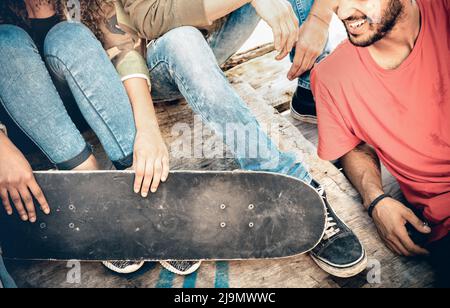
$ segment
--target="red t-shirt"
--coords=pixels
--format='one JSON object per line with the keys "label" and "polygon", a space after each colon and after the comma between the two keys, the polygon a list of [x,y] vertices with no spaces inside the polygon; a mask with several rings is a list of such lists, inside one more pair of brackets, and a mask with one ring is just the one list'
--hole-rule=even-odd
{"label": "red t-shirt", "polygon": [[362,142],[372,145],[382,161],[399,182],[407,200],[412,204],[424,210],[424,217],[434,226],[432,240],[437,240],[446,236],[450,228],[450,0],[418,0],[422,21],[421,30],[415,47],[407,59],[396,70],[386,70],[380,67],[371,56],[368,49],[353,46],[349,41],[344,42],[338,49],[315,68],[312,75],[313,92],[316,98],[319,122],[319,156],[326,160],[335,160],[345,155]]}

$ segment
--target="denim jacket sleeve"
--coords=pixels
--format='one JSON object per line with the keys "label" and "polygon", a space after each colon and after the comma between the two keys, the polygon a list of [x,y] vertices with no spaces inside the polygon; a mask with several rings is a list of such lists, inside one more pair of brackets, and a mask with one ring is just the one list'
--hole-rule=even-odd
{"label": "denim jacket sleeve", "polygon": [[129,17],[133,25],[141,36],[149,40],[153,40],[173,29],[182,26],[204,27],[212,24],[208,19],[206,15],[204,0],[119,0],[123,6],[124,11]]}

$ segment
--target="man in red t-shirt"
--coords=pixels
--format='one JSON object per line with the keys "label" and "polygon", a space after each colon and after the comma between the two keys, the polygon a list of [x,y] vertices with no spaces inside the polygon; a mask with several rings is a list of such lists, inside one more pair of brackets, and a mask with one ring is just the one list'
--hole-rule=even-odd
{"label": "man in red t-shirt", "polygon": [[[409,256],[426,254],[435,247],[442,247],[438,255],[445,255],[449,264],[450,194],[450,0],[340,0],[337,12],[347,29],[349,40],[345,42],[331,55],[316,67],[312,75],[313,91],[318,104],[319,138],[319,156],[326,160],[340,159],[346,173],[363,197],[364,203],[373,218],[382,238],[391,249],[401,255]],[[414,214],[407,206],[384,194],[382,185],[379,159],[397,179],[408,202],[418,214]],[[414,232],[428,236],[428,245],[412,242]]]}

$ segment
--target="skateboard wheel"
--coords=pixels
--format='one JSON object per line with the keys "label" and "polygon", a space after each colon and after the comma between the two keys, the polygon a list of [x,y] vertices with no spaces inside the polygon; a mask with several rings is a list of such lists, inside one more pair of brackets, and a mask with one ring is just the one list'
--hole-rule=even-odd
{"label": "skateboard wheel", "polygon": [[221,228],[225,228],[227,226],[225,222],[223,222],[220,224]]}
{"label": "skateboard wheel", "polygon": [[249,222],[249,227],[252,228],[254,227],[254,223],[252,221],[250,224]]}
{"label": "skateboard wheel", "polygon": [[221,204],[220,207],[221,210],[225,210],[226,209],[226,205],[225,204]]}

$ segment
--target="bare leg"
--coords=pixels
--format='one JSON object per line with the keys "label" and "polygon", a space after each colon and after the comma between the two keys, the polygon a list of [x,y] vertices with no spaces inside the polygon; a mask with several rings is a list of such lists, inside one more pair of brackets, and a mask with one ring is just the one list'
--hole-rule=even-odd
{"label": "bare leg", "polygon": [[95,170],[99,170],[99,166],[97,160],[94,155],[91,155],[86,161],[74,169],[74,171],[84,171]]}

